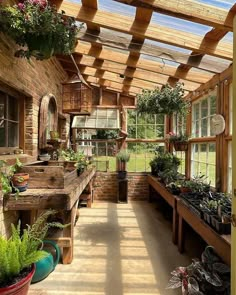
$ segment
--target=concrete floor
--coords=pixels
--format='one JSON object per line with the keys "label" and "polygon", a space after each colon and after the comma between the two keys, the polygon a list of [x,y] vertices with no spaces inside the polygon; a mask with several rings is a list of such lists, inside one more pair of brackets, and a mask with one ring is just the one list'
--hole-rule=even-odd
{"label": "concrete floor", "polygon": [[176,246],[172,244],[171,237],[171,225],[156,208],[155,204],[151,204],[146,202],[131,202],[127,204],[101,203],[94,203],[92,208],[80,208],[80,217],[75,228],[75,235],[74,256],[73,263],[69,265],[65,265],[59,264],[54,271],[44,281],[31,285],[29,295],[77,295],[100,295],[104,294],[109,295],[166,295],[181,294],[180,290],[166,290],[165,288],[170,277],[170,272],[177,266],[183,266],[188,265],[191,261],[190,257],[178,253]]}

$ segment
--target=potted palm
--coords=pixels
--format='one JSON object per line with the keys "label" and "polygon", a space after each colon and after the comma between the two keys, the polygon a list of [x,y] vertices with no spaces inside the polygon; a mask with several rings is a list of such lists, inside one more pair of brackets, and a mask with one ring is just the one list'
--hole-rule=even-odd
{"label": "potted palm", "polygon": [[35,267],[34,263],[48,256],[48,252],[39,250],[41,244],[50,226],[65,227],[58,222],[48,223],[46,222],[48,217],[56,212],[53,210],[49,210],[40,215],[39,217],[33,225],[24,230],[21,237],[20,221],[17,226],[12,224],[12,236],[8,239],[4,236],[0,236],[0,294],[5,295],[26,295],[28,292],[29,286],[35,271]]}
{"label": "potted palm", "polygon": [[[56,7],[51,6],[47,0],[25,0],[13,6],[3,5],[0,8],[0,25],[1,31],[10,37],[19,45],[24,48],[15,52],[15,56],[29,58],[33,56],[40,60],[47,59],[54,55],[59,54],[67,55],[72,53],[77,41],[77,34],[79,29],[74,18],[66,17],[63,10],[59,15],[57,12]],[[26,45],[28,49],[24,49]]]}

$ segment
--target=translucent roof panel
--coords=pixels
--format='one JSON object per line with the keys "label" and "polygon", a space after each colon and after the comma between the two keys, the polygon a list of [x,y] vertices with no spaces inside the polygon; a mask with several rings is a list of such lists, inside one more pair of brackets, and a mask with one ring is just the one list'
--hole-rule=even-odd
{"label": "translucent roof panel", "polygon": [[229,32],[224,36],[226,37],[222,38],[222,41],[227,42],[228,42],[232,43],[233,41],[233,32]]}
{"label": "translucent roof panel", "polygon": [[228,10],[235,4],[235,0],[196,0],[198,1],[194,0],[197,2],[201,3],[206,4],[220,8],[222,8]]}
{"label": "translucent roof panel", "polygon": [[108,0],[99,0],[99,9],[109,12],[110,12],[123,15],[128,16],[134,17],[136,12],[136,8],[131,6],[120,3],[114,1]]}
{"label": "translucent roof panel", "polygon": [[151,23],[154,24],[159,25],[178,30],[185,32],[188,32],[196,35],[203,36],[209,31],[213,28],[211,27],[191,22],[186,20],[182,20],[182,19],[157,13],[154,12],[152,16]]}

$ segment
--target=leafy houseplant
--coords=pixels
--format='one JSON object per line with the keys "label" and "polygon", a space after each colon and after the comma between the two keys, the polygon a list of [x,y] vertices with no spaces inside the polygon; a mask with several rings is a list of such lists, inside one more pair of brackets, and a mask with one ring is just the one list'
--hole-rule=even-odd
{"label": "leafy houseplant", "polygon": [[27,186],[27,181],[29,178],[29,174],[25,173],[15,173],[22,167],[22,163],[19,161],[18,157],[14,165],[8,165],[6,161],[2,160],[0,160],[0,177],[3,195],[6,195],[13,192],[14,191],[16,192],[16,196],[18,196],[19,192],[22,191],[26,190]]}
{"label": "leafy houseplant", "polygon": [[[39,260],[46,257],[48,253],[39,249],[40,246],[50,227],[57,227],[62,228],[66,226],[56,222],[47,223],[47,219],[50,215],[55,214],[55,210],[50,210],[41,214],[33,225],[24,230],[22,236],[20,234],[20,221],[16,227],[12,223],[12,236],[8,239],[4,236],[0,236],[0,294],[18,294],[24,295],[27,294],[30,282],[34,273],[35,267],[32,265]],[[22,289],[19,294],[16,290]]]}
{"label": "leafy houseplant", "polygon": [[118,162],[118,178],[122,179],[126,178],[127,173],[126,170],[126,164],[130,159],[130,154],[126,151],[128,150],[122,149],[116,154],[116,158]]}
{"label": "leafy houseplant", "polygon": [[184,115],[189,111],[190,103],[183,98],[184,94],[184,90],[181,83],[177,83],[173,89],[168,83],[161,89],[157,88],[153,91],[149,90],[143,90],[141,94],[137,98],[137,109],[139,113],[143,113],[156,114],[160,113],[162,114],[171,115],[174,113]]}
{"label": "leafy houseplant", "polygon": [[76,166],[78,177],[83,171],[84,173],[84,169],[85,171],[87,167],[90,163],[91,162],[87,160],[86,156],[82,153],[78,153],[76,165],[75,163],[75,168]]}
{"label": "leafy houseplant", "polygon": [[27,49],[20,49],[15,52],[15,56],[29,58],[33,56],[40,60],[47,59],[56,54],[62,54],[66,55],[71,54],[76,44],[77,40],[76,36],[79,29],[76,24],[75,19],[70,17],[66,17],[63,10],[60,15],[57,12],[56,7],[51,7],[47,0],[25,0],[13,6],[4,6],[0,7],[0,23],[1,31],[5,33],[13,39],[16,43],[22,47],[27,46]]}
{"label": "leafy houseplant", "polygon": [[152,173],[152,175],[160,177],[165,183],[171,182],[177,179],[178,173],[177,174],[178,168],[181,162],[179,158],[173,154],[168,152],[158,151],[155,157],[151,160],[150,164]]}
{"label": "leafy houseplant", "polygon": [[215,254],[213,247],[208,246],[202,254],[201,261],[194,259],[191,265],[184,267],[179,267],[174,270],[171,274],[173,275],[169,282],[167,289],[173,289],[181,287],[183,295],[205,295],[203,294],[211,295],[215,295],[219,294],[230,295],[230,271],[229,267],[225,264],[221,262],[220,258]]}

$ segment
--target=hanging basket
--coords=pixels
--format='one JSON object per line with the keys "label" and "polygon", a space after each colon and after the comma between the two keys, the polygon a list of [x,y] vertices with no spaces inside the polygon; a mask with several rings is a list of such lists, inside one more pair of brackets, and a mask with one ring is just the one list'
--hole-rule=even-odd
{"label": "hanging basket", "polygon": [[174,145],[175,151],[187,151],[188,149],[188,144],[187,140],[186,142],[180,142],[176,141],[175,143],[174,141]]}

